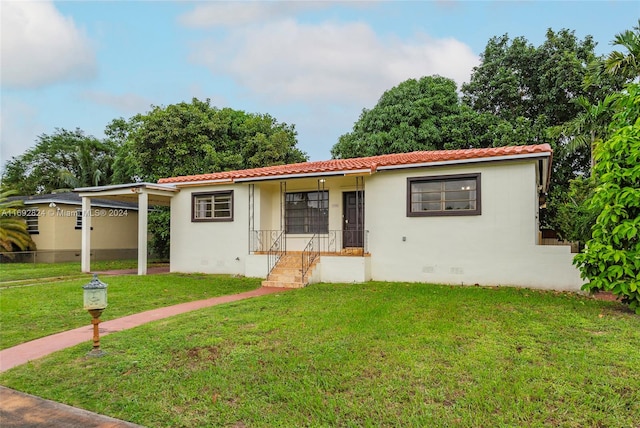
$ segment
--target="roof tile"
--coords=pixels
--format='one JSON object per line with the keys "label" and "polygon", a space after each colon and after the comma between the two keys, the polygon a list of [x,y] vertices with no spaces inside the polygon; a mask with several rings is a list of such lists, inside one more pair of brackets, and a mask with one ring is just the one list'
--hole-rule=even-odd
{"label": "roof tile", "polygon": [[186,183],[206,181],[219,181],[256,178],[305,174],[358,171],[356,170],[368,170],[375,172],[379,167],[398,166],[409,166],[413,164],[424,164],[451,161],[460,161],[495,157],[516,156],[526,154],[553,153],[549,143],[540,145],[518,146],[508,146],[491,148],[427,151],[420,151],[408,153],[391,154],[368,157],[307,162],[241,170],[194,175],[165,178],[160,179],[157,183]]}

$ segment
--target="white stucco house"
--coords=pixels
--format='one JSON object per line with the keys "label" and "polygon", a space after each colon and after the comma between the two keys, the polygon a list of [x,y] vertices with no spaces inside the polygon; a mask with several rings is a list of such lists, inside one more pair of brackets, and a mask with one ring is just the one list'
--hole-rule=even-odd
{"label": "white stucco house", "polygon": [[579,290],[583,282],[572,262],[570,246],[540,246],[539,214],[540,198],[548,189],[552,155],[550,145],[539,145],[443,151],[429,151],[303,163],[189,176],[164,178],[153,184],[137,183],[134,191],[123,186],[77,189],[89,207],[91,197],[143,195],[148,192],[171,206],[171,271],[233,274],[269,278],[267,285],[301,286],[315,282],[362,282],[370,280],[517,286],[561,290]]}

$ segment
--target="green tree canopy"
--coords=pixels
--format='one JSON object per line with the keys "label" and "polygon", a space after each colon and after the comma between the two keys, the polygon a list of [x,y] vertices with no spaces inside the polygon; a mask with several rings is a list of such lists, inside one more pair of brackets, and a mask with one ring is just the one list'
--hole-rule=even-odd
{"label": "green tree canopy", "polygon": [[[533,46],[522,36],[512,40],[506,35],[490,39],[482,55],[482,63],[474,68],[470,82],[462,86],[463,100],[476,111],[494,114],[512,123],[525,120],[534,128],[552,131],[537,133],[529,143],[550,143],[554,149],[554,182],[566,191],[569,181],[578,174],[590,174],[590,144],[572,144],[572,138],[567,138],[558,127],[573,121],[582,114],[580,121],[585,118],[591,105],[596,105],[609,94],[621,89],[623,81],[615,76],[603,76],[597,85],[582,85],[590,70],[589,65],[598,60],[594,52],[595,44],[591,35],[580,41],[572,31],[565,29],[555,32],[549,28],[544,42],[539,46]],[[601,123],[603,115],[599,114],[597,123]]]}
{"label": "green tree canopy", "polygon": [[165,177],[259,167],[306,161],[306,155],[296,147],[297,141],[294,126],[278,122],[268,114],[251,114],[227,108],[219,109],[210,105],[210,100],[202,101],[194,98],[190,104],[184,102],[163,107],[155,106],[147,114],[138,114],[127,121],[119,118],[108,125],[106,133],[110,139],[121,144],[122,148],[116,163],[116,181],[126,182],[138,179],[153,181]]}
{"label": "green tree canopy", "polygon": [[364,109],[351,132],[341,136],[338,143],[332,148],[332,156],[336,158],[345,158],[426,150],[453,149],[492,146],[496,140],[501,144],[511,144],[523,134],[514,131],[514,127],[492,114],[478,113],[461,103],[458,97],[456,84],[453,80],[439,76],[426,76],[417,80],[410,79],[385,92],[371,110]]}
{"label": "green tree canopy", "polygon": [[548,126],[559,125],[573,119],[581,108],[571,102],[575,97],[582,96],[593,102],[603,99],[605,95],[621,88],[621,82],[615,79],[610,79],[599,86],[583,87],[582,83],[588,71],[588,65],[598,58],[594,54],[595,44],[591,36],[587,36],[584,40],[577,39],[573,31],[564,29],[556,33],[549,28],[543,44],[537,47],[532,45],[523,37],[517,37],[512,40],[506,35],[490,38],[481,57],[482,63],[474,68],[470,81],[462,86],[463,100],[476,111],[492,113],[511,122],[521,117],[533,120],[544,120]]}
{"label": "green tree canopy", "polygon": [[630,84],[614,103],[616,111],[611,127],[612,133],[611,137],[596,148],[595,178],[597,186],[590,201],[590,208],[599,215],[592,229],[592,239],[587,242],[585,252],[576,256],[575,261],[582,273],[582,277],[591,281],[582,288],[589,290],[603,290],[610,291],[623,299],[636,313],[640,314],[640,84]]}
{"label": "green tree canopy", "polygon": [[571,180],[579,176],[589,176],[591,172],[591,149],[599,139],[605,137],[606,123],[611,118],[604,100],[606,96],[621,89],[623,81],[620,77],[604,73],[590,84],[583,84],[593,71],[593,64],[604,61],[594,53],[595,43],[590,35],[579,41],[573,31],[565,29],[555,32],[549,28],[544,41],[540,46],[531,45],[523,36],[511,39],[506,35],[490,39],[482,55],[482,63],[473,70],[470,82],[462,86],[463,100],[477,112],[492,113],[512,124],[525,123],[534,131],[529,133],[529,144],[550,143],[554,149],[554,159],[551,188],[547,204],[548,208],[543,214],[542,220],[544,225],[558,230],[563,227],[557,219],[559,206],[566,202]]}
{"label": "green tree canopy", "polygon": [[[127,120],[121,118],[110,122],[105,132],[109,140],[121,148],[115,163],[115,182],[152,181],[165,177],[188,175],[302,162],[307,160],[307,155],[297,148],[297,138],[294,126],[280,123],[268,114],[252,114],[228,108],[220,109],[211,105],[209,100],[202,101],[195,98],[189,103],[184,102],[163,107],[155,106],[147,114],[139,114]],[[151,246],[156,255],[163,258],[169,255],[169,213],[165,210],[158,209],[148,217],[152,236]]]}
{"label": "green tree canopy", "polygon": [[105,185],[111,183],[112,167],[117,148],[113,143],[100,141],[94,137],[85,135],[84,131],[77,129],[73,131],[62,129],[56,129],[52,135],[43,134],[39,136],[36,145],[21,155],[14,157],[6,163],[2,179],[3,186],[8,189],[12,189],[23,195],[29,195],[39,193],[48,193],[58,190],[68,190],[75,187]]}

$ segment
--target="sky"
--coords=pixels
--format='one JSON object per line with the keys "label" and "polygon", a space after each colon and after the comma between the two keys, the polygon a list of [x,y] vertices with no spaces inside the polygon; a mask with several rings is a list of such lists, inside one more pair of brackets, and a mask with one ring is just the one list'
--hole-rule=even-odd
{"label": "sky", "polygon": [[0,0],[0,165],[34,146],[39,135],[55,133],[56,128],[79,129],[98,138],[104,138],[104,129],[112,120],[146,113],[154,107],[209,98],[213,106],[271,115],[279,122],[295,125],[299,147],[313,160],[330,159],[330,151],[341,135],[351,131],[363,109],[373,108],[382,94],[405,80],[435,74],[451,78],[459,85],[469,80],[473,67],[480,64],[480,56],[490,38],[507,34],[512,38],[523,36],[536,47],[543,43],[547,29],[571,29],[580,40],[590,34],[597,43],[596,54],[603,55],[614,49],[610,44],[615,35],[638,24],[640,2],[615,0],[593,1],[310,1],[16,1]]}

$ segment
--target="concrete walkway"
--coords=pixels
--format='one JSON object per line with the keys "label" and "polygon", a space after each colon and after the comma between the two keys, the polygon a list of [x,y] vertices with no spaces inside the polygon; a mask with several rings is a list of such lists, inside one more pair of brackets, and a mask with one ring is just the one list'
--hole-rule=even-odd
{"label": "concrete walkway", "polygon": [[141,427],[134,424],[48,400],[37,397],[0,386],[0,427],[5,428],[94,428],[130,428]]}
{"label": "concrete walkway", "polygon": [[[0,424],[1,428],[12,427],[95,427],[106,428],[135,427],[135,425],[29,395],[0,386]],[[34,340],[0,351],[0,373],[57,351],[85,342],[90,350],[93,334],[92,325],[83,327]],[[100,323],[100,332],[101,336],[131,328],[147,323],[198,309],[289,290],[285,288],[263,288],[233,295],[223,296],[156,309]]]}
{"label": "concrete walkway", "polygon": [[[109,334],[138,326],[146,323],[203,308],[250,298],[286,291],[288,288],[269,288],[263,287],[258,289],[233,295],[223,296],[156,309],[100,323],[100,333],[101,337]],[[28,342],[0,351],[0,373],[14,367],[42,357],[54,352],[85,342],[90,346],[92,342],[93,328],[90,323],[87,326],[55,334]]]}

